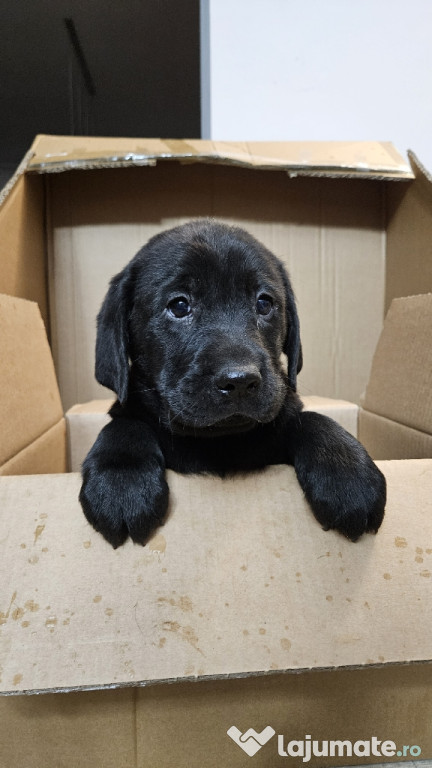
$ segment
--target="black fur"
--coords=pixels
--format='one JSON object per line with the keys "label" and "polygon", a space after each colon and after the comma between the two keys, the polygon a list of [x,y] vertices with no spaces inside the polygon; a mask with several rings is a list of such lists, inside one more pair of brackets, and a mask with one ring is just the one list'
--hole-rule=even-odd
{"label": "black fur", "polygon": [[[198,220],[162,233],[151,239],[122,272],[113,279],[99,314],[96,350],[96,379],[119,396],[111,411],[112,421],[102,430],[84,462],[80,500],[87,519],[116,548],[129,536],[143,545],[155,528],[163,522],[168,504],[168,489],[165,477],[166,467],[182,473],[214,473],[220,475],[255,470],[270,464],[284,463],[294,465],[301,486],[317,520],[326,529],[335,528],[354,541],[365,531],[377,531],[383,518],[386,495],[385,479],[361,445],[330,418],[304,411],[296,390],[296,377],[302,365],[299,322],[291,283],[279,259],[245,231],[210,220]],[[287,374],[280,363],[283,351],[288,357]]]}

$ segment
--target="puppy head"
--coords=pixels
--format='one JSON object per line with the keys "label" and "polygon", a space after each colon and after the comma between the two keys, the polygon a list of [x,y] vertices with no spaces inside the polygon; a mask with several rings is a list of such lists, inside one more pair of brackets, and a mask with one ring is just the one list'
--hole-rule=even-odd
{"label": "puppy head", "polygon": [[[157,414],[164,426],[176,432],[205,430],[215,434],[247,430],[258,422],[268,422],[275,418],[288,392],[296,390],[296,377],[302,364],[299,322],[290,281],[280,261],[260,243],[243,230],[210,220],[198,220],[162,233],[151,239],[126,268],[113,279],[99,314],[96,350],[96,377],[99,382],[116,392],[121,403],[133,398]],[[281,370],[280,357],[283,351],[288,357],[288,376]]]}

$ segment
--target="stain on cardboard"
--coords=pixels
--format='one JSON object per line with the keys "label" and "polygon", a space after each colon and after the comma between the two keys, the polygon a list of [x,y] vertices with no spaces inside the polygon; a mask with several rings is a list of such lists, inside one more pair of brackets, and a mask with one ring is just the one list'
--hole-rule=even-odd
{"label": "stain on cardboard", "polygon": [[165,621],[162,626],[164,631],[176,633],[175,634],[183,640],[187,642],[193,647],[202,655],[204,656],[203,652],[198,646],[198,639],[192,626],[181,626],[178,622],[174,621]]}
{"label": "stain on cardboard", "polygon": [[13,680],[13,684],[14,686],[19,685],[23,678],[23,675],[19,673],[17,674],[15,674]]}
{"label": "stain on cardboard", "polygon": [[105,610],[105,614],[109,617],[111,617],[112,616],[114,612],[112,608],[108,607]]}
{"label": "stain on cardboard", "polygon": [[338,637],[337,636],[337,641],[342,644],[353,644],[360,641],[362,638],[359,636],[351,634],[346,634]]}
{"label": "stain on cardboard", "polygon": [[28,563],[32,565],[34,565],[38,563],[39,559],[40,558],[36,555],[31,556],[33,557],[28,558]]}
{"label": "stain on cardboard", "polygon": [[87,549],[91,547],[91,541],[88,540],[83,542],[83,547]]}
{"label": "stain on cardboard", "polygon": [[418,563],[423,563],[424,561],[423,557],[422,557],[419,555],[418,554],[415,558],[415,561]]}
{"label": "stain on cardboard", "polygon": [[422,555],[423,553],[423,548],[419,547],[416,547],[416,552],[418,555]]}
{"label": "stain on cardboard", "polygon": [[280,640],[280,644],[282,648],[282,649],[287,651],[290,650],[291,646],[292,645],[290,640],[287,638],[281,638]]}
{"label": "stain on cardboard", "polygon": [[27,600],[24,605],[25,609],[31,612],[37,612],[39,609],[39,604],[36,603],[32,600]]}
{"label": "stain on cardboard", "polygon": [[151,552],[157,554],[160,563],[160,556],[165,554],[166,548],[166,540],[162,533],[157,533],[148,543],[148,547]]}
{"label": "stain on cardboard", "polygon": [[191,600],[188,596],[184,595],[175,598],[170,598],[163,596],[159,597],[157,602],[162,604],[165,603],[178,608],[184,612],[189,612],[193,610],[193,604]]}
{"label": "stain on cardboard", "polygon": [[42,534],[45,528],[45,524],[40,524],[38,525],[37,525],[35,530],[34,533],[34,544],[35,544]]}
{"label": "stain on cardboard", "polygon": [[16,621],[21,619],[24,616],[25,612],[23,608],[21,607],[17,607],[12,613],[12,619]]}
{"label": "stain on cardboard", "polygon": [[384,579],[387,580],[391,580],[392,577],[390,573],[384,573],[383,576]]}
{"label": "stain on cardboard", "polygon": [[407,540],[403,537],[397,536],[394,541],[396,547],[401,548],[405,548],[409,545],[408,544]]}
{"label": "stain on cardboard", "polygon": [[11,608],[16,598],[17,594],[16,590],[12,596],[10,601],[9,606],[6,612],[0,612],[0,625],[4,624],[6,623],[8,619],[10,614]]}
{"label": "stain on cardboard", "polygon": [[428,570],[424,570],[420,572],[420,574],[422,577],[429,578],[431,577],[431,572]]}
{"label": "stain on cardboard", "polygon": [[93,602],[96,603],[97,603],[101,602],[102,598],[102,596],[101,595],[97,595],[93,598]]}

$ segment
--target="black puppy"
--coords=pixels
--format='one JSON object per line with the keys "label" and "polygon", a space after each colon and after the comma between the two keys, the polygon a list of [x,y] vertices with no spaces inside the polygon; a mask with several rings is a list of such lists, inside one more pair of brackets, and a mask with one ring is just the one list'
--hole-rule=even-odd
{"label": "black puppy", "polygon": [[[118,399],[110,411],[112,420],[101,432],[83,464],[83,483],[79,498],[88,521],[116,548],[130,535],[135,542],[144,544],[154,529],[163,522],[168,504],[167,468],[183,473],[213,473],[222,475],[259,469],[268,464],[293,464],[301,486],[317,520],[326,529],[335,528],[354,541],[365,531],[376,532],[382,522],[386,496],[385,480],[362,446],[333,420],[303,409],[296,391],[296,377],[302,365],[299,323],[291,284],[281,262],[246,231],[210,220],[197,220],[154,236],[121,273],[114,277],[98,317],[96,352],[96,379],[116,393]],[[283,351],[288,357],[287,374],[280,363]]]}

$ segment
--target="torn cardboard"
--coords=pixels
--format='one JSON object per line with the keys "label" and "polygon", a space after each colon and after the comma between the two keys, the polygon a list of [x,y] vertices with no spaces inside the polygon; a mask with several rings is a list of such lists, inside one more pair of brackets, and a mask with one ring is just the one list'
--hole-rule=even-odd
{"label": "torn cardboard", "polygon": [[29,164],[30,170],[43,173],[99,167],[117,167],[151,165],[162,160],[179,160],[183,162],[209,162],[226,165],[235,165],[252,168],[271,169],[282,168],[295,175],[354,176],[366,176],[370,178],[394,178],[398,180],[412,177],[411,169],[389,142],[224,142],[190,139],[186,140],[110,138],[96,137],[47,136],[41,135],[36,138],[32,148],[32,157]]}

